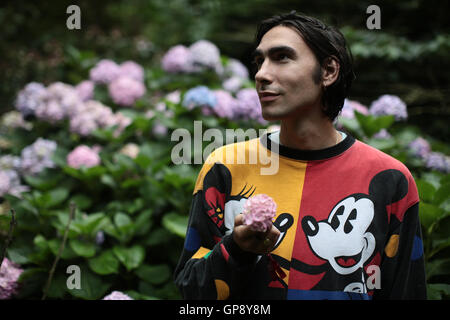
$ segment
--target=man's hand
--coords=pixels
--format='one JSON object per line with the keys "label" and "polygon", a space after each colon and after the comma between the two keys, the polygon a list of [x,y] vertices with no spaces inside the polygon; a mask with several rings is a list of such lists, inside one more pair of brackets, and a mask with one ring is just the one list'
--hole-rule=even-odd
{"label": "man's hand", "polygon": [[280,234],[280,232],[276,227],[272,225],[268,231],[264,232],[260,232],[251,230],[249,226],[244,224],[243,214],[240,214],[235,217],[235,221],[233,235],[233,239],[238,245],[242,250],[258,254],[266,254],[272,251]]}

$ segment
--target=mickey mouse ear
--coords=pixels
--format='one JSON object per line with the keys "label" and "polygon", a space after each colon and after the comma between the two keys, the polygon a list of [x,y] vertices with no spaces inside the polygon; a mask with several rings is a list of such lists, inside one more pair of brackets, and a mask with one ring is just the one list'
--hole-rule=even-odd
{"label": "mickey mouse ear", "polygon": [[369,187],[369,195],[373,197],[377,202],[382,203],[386,205],[397,202],[406,196],[408,192],[408,182],[405,176],[401,171],[393,169],[388,169],[381,172],[374,176],[371,181]]}

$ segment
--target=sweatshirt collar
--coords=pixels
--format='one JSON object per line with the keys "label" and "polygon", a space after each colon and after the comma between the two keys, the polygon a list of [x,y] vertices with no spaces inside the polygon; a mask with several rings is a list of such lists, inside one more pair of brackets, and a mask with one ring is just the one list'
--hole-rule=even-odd
{"label": "sweatshirt collar", "polygon": [[295,160],[323,160],[331,158],[341,154],[351,147],[355,141],[353,137],[347,133],[347,136],[342,141],[335,145],[324,149],[314,150],[307,150],[297,149],[281,145],[274,142],[270,139],[271,133],[266,133],[260,137],[260,143],[269,150],[275,153],[278,145],[278,154]]}

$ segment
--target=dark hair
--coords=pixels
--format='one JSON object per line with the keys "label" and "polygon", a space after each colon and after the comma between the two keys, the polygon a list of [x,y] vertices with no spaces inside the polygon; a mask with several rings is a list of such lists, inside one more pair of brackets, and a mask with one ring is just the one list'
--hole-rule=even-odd
{"label": "dark hair", "polygon": [[[347,97],[355,76],[353,69],[353,58],[350,50],[347,46],[345,38],[339,30],[333,27],[326,25],[318,19],[299,14],[294,11],[287,14],[277,15],[263,21],[258,27],[255,42],[257,47],[263,36],[271,29],[276,26],[280,25],[294,28],[299,31],[303,39],[312,51],[321,66],[327,58],[332,56],[336,58],[340,66],[338,77],[332,84],[325,89],[322,97],[322,101],[324,106],[324,112],[332,121],[337,117],[343,106],[345,98]],[[315,80],[321,80],[314,76]]]}

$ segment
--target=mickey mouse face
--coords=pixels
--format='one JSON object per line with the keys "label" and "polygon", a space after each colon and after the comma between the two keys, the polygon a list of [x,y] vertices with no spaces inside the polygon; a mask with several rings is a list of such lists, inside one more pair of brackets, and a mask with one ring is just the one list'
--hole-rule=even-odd
{"label": "mickey mouse face", "polygon": [[310,246],[313,252],[321,258],[328,261],[335,271],[341,274],[349,274],[362,267],[364,263],[372,254],[375,248],[375,237],[367,230],[371,223],[374,215],[374,203],[368,198],[354,195],[341,200],[332,210],[328,219],[317,222],[313,216],[307,216],[302,219],[302,227],[307,237]]}

